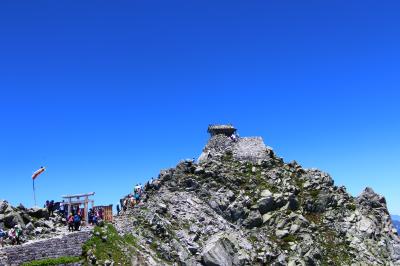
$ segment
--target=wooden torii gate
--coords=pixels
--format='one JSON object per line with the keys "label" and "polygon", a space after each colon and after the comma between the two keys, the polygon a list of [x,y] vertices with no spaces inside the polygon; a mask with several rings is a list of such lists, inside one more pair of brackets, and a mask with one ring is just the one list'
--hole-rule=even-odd
{"label": "wooden torii gate", "polygon": [[91,193],[82,194],[72,195],[65,195],[61,197],[67,201],[64,203],[68,205],[68,214],[72,212],[71,211],[72,206],[76,205],[81,206],[79,205],[84,205],[84,211],[85,219],[84,219],[87,223],[89,220],[88,213],[89,207],[89,203],[91,203],[91,208],[95,207],[94,206],[94,200],[88,198],[95,195],[95,192],[91,192]]}

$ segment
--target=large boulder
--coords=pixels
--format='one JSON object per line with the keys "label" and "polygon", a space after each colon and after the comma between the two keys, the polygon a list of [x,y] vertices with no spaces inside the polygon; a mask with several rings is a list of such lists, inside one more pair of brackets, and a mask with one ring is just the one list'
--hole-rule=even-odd
{"label": "large boulder", "polygon": [[14,211],[14,210],[10,204],[6,201],[2,200],[4,201],[0,201],[0,214],[6,214]]}
{"label": "large boulder", "polygon": [[22,217],[21,216],[18,212],[12,211],[5,215],[3,220],[4,224],[7,228],[11,228],[17,225],[21,225],[23,229],[25,226],[25,224]]}
{"label": "large boulder", "polygon": [[249,229],[261,226],[263,222],[263,219],[259,211],[255,210],[257,211],[251,211],[248,216],[246,220],[244,221],[243,225],[247,228]]}
{"label": "large boulder", "polygon": [[30,215],[32,217],[39,219],[49,219],[49,214],[47,209],[45,208],[31,208],[27,210],[28,215]]}
{"label": "large boulder", "polygon": [[0,214],[6,213],[5,212],[6,210],[9,206],[8,202],[3,200],[0,200]]}
{"label": "large boulder", "polygon": [[217,235],[210,239],[203,249],[202,256],[202,260],[205,266],[228,266],[241,265],[235,247],[235,245],[230,238],[224,235]]}
{"label": "large boulder", "polygon": [[263,198],[262,198],[257,202],[258,206],[258,209],[261,214],[264,214],[268,212],[272,211],[276,209],[276,206],[275,201],[273,196],[268,196]]}

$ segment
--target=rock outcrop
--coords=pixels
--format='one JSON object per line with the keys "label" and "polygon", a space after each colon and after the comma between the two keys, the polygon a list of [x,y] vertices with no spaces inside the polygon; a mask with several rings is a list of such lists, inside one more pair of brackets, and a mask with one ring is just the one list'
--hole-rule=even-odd
{"label": "rock outcrop", "polygon": [[[54,216],[50,217],[46,208],[26,208],[22,205],[15,207],[11,206],[6,200],[0,200],[0,228],[6,231],[19,224],[23,232],[21,240],[23,242],[48,238],[64,234],[66,230],[65,224],[66,220],[56,212]],[[5,245],[10,244],[10,240],[6,238]]]}
{"label": "rock outcrop", "polygon": [[357,199],[348,194],[345,188],[336,186],[330,175],[315,169],[305,169],[295,162],[286,163],[264,144],[261,138],[241,138],[234,140],[224,135],[215,135],[210,140],[199,159],[199,163],[189,161],[182,161],[174,168],[161,171],[155,185],[147,186],[145,203],[140,207],[129,210],[116,218],[115,225],[121,235],[131,236],[135,241],[135,251],[129,255],[140,265],[321,265],[393,265],[400,264],[400,242],[387,210],[385,199],[367,188]]}

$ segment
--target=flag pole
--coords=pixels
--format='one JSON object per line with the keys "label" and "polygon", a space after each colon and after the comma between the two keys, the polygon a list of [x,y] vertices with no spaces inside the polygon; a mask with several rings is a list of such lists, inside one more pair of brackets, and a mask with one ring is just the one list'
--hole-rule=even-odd
{"label": "flag pole", "polygon": [[35,185],[35,179],[33,179],[33,188],[34,202],[34,207],[37,207],[36,200]]}

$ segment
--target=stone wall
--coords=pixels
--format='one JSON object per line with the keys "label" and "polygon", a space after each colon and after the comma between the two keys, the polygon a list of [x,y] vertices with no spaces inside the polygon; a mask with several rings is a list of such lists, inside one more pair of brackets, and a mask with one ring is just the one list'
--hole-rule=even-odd
{"label": "stone wall", "polygon": [[236,159],[245,161],[249,161],[256,162],[259,160],[265,160],[269,158],[269,153],[268,149],[263,140],[261,137],[247,137],[243,138],[239,138],[235,144],[233,148],[233,155]]}
{"label": "stone wall", "polygon": [[85,231],[80,232],[76,232],[60,237],[53,238],[25,244],[18,246],[5,247],[0,250],[0,266],[9,266],[20,265],[24,262],[49,258],[56,258],[66,256],[80,256],[82,253],[82,245],[91,237],[91,232]]}
{"label": "stone wall", "polygon": [[200,163],[205,162],[210,158],[217,156],[220,156],[229,151],[232,152],[233,157],[238,160],[243,161],[247,161],[256,162],[259,160],[265,160],[269,159],[269,154],[270,150],[264,143],[263,139],[260,137],[249,137],[239,138],[235,141],[224,135],[216,135],[216,136],[211,137],[198,160]]}

